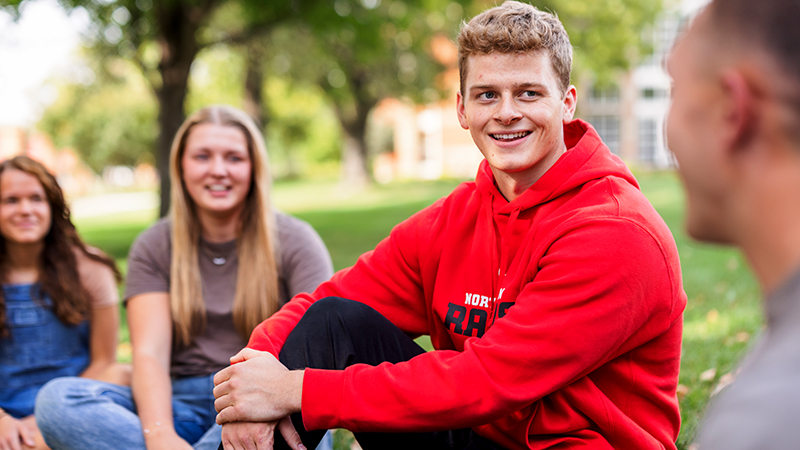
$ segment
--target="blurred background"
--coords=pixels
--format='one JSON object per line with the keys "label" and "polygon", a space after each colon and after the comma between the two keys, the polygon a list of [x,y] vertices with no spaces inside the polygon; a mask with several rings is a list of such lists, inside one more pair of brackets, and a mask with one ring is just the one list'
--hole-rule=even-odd
{"label": "blurred background", "polygon": [[[454,104],[458,87],[457,52],[453,42],[461,22],[496,3],[492,0],[53,0],[0,0],[0,160],[23,153],[42,161],[56,176],[69,197],[74,220],[85,240],[115,257],[124,271],[128,249],[135,236],[168,210],[167,156],[173,135],[188,113],[211,103],[227,103],[247,111],[264,130],[275,180],[274,197],[279,208],[312,223],[327,244],[337,269],[347,267],[389,233],[392,226],[449,192],[460,182],[473,178],[482,157],[467,132],[459,127]],[[679,390],[683,421],[678,447],[691,450],[696,425],[708,400],[732,379],[731,371],[762,325],[758,288],[738,251],[693,243],[683,233],[683,193],[662,133],[671,84],[663,69],[663,59],[683,26],[707,0],[532,0],[534,6],[558,13],[576,49],[572,82],[579,88],[577,116],[593,124],[610,148],[632,168],[645,192],[672,230],[679,247],[689,305],[686,311],[683,359]],[[354,445],[347,432],[336,434],[339,450]],[[125,329],[119,359],[131,358]]]}
{"label": "blurred background", "polygon": [[[6,0],[0,19],[0,158],[24,152],[40,159],[57,172],[64,188],[75,196],[112,189],[156,189],[165,200],[169,184],[163,184],[170,141],[185,115],[209,103],[228,103],[249,112],[264,129],[276,178],[338,177],[353,187],[409,179],[472,178],[481,158],[467,132],[459,127],[454,109],[458,81],[455,36],[461,22],[493,3],[482,0],[299,0],[268,2],[239,0]],[[594,124],[610,148],[630,164],[646,168],[667,168],[674,164],[661,136],[670,83],[661,64],[682,22],[702,4],[702,0],[542,0],[535,5],[558,14],[570,34],[575,50],[573,81],[579,91],[578,116]],[[161,214],[169,207],[161,201]]]}

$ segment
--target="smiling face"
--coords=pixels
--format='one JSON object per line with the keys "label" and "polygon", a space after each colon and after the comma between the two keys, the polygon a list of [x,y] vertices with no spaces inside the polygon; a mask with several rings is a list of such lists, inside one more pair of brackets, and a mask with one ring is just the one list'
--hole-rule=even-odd
{"label": "smiling face", "polygon": [[[529,187],[545,173],[566,150],[563,137],[563,124],[573,118],[576,101],[576,92],[573,86],[568,87],[565,93],[561,90],[549,56],[546,52],[536,51],[524,53],[493,53],[469,56],[466,62],[467,67],[464,85],[464,94],[458,93],[458,115],[461,126],[470,131],[472,138],[491,167],[499,184],[503,178],[510,178],[525,188]],[[501,185],[504,195],[508,196]]]}
{"label": "smiling face", "polygon": [[26,244],[41,244],[50,229],[52,214],[45,190],[39,180],[34,176],[20,170],[9,169],[2,172],[0,176],[0,232],[7,243]]}
{"label": "smiling face", "polygon": [[200,216],[211,216],[219,218],[237,218],[243,208],[251,186],[252,174],[252,165],[246,136],[240,128],[233,126],[226,126],[209,123],[194,125],[189,132],[181,159],[182,179],[188,193],[194,202]]}

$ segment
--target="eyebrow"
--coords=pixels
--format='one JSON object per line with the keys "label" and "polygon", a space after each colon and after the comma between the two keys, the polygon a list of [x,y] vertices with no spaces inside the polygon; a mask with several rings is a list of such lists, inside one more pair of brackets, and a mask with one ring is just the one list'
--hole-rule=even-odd
{"label": "eyebrow", "polygon": [[[520,89],[530,88],[531,89],[548,91],[547,87],[545,84],[534,82],[527,82],[525,83],[516,84],[512,86],[515,90]],[[469,87],[468,91],[470,92],[478,90],[489,90],[496,89],[496,85],[490,84],[477,84]]]}

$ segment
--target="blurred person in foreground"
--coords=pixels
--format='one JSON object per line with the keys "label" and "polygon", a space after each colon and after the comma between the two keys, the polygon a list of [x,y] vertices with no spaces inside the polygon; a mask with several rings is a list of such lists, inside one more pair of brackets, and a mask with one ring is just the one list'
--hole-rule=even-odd
{"label": "blurred person in foreground", "polygon": [[77,376],[123,385],[130,385],[130,366],[116,363],[116,352],[119,335],[119,297],[117,286],[120,276],[114,261],[97,249],[83,243],[73,225],[62,191],[53,175],[40,163],[26,156],[18,156],[0,163],[0,331],[0,450],[47,449],[34,419],[39,416],[34,404],[37,394],[45,383],[58,377]]}
{"label": "blurred person in foreground", "polygon": [[741,365],[734,383],[712,402],[698,435],[699,450],[796,449],[800,446],[800,298],[800,26],[800,3],[796,0],[715,0],[701,12],[677,43],[668,61],[668,70],[673,80],[673,97],[667,125],[668,145],[677,158],[687,194],[687,230],[692,237],[704,241],[735,245],[743,250],[764,292],[767,328]]}
{"label": "blurred person in foreground", "polygon": [[129,253],[125,298],[133,358],[132,388],[66,377],[44,386],[37,400],[37,420],[47,443],[56,450],[192,450],[217,449],[222,431],[215,421],[212,375],[229,364],[229,358],[243,348],[252,329],[297,293],[312,291],[332,274],[332,263],[323,242],[308,223],[273,210],[271,200],[271,180],[265,143],[260,131],[244,112],[224,105],[202,108],[188,117],[175,135],[170,157],[171,213],[138,236]]}
{"label": "blurred person in foreground", "polygon": [[[364,449],[674,449],[680,422],[676,393],[685,302],[677,251],[670,231],[639,190],[637,182],[619,158],[612,154],[589,123],[572,119],[578,95],[570,80],[572,49],[561,23],[552,15],[511,0],[476,17],[462,27],[458,41],[461,89],[457,96],[457,116],[485,158],[475,179],[395,227],[388,238],[311,294],[301,294],[254,330],[247,348],[214,378],[224,449],[271,449],[271,443],[255,440],[246,421],[278,426],[275,448],[313,446],[327,428],[351,429]],[[411,338],[429,334],[434,350],[426,353]]]}

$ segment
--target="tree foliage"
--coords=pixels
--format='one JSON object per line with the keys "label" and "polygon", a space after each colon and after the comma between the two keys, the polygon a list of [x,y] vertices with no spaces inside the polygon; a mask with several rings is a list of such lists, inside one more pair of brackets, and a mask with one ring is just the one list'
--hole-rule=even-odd
{"label": "tree foliage", "polygon": [[[52,137],[56,146],[73,148],[92,169],[99,172],[107,165],[134,165],[140,162],[154,163],[155,159],[153,145],[157,130],[154,125],[157,112],[157,105],[137,70],[126,61],[117,59],[112,66],[113,75],[100,73],[102,81],[86,84],[78,82],[71,84],[61,84],[57,101],[46,110],[37,127]],[[99,71],[86,68],[96,78]]]}
{"label": "tree foliage", "polygon": [[[459,22],[468,19],[496,2],[485,0],[299,0],[271,2],[248,0],[59,0],[67,9],[84,8],[94,23],[89,33],[93,53],[101,62],[97,70],[100,74],[122,57],[138,67],[150,91],[150,101],[157,105],[156,112],[145,113],[145,93],[140,90],[128,98],[119,84],[106,88],[77,87],[56,105],[43,126],[55,130],[69,130],[70,141],[98,147],[89,158],[93,166],[103,161],[130,161],[135,152],[153,148],[162,181],[162,214],[168,206],[167,159],[172,138],[187,112],[211,102],[227,102],[241,107],[261,121],[290,162],[294,148],[320,145],[326,149],[316,153],[330,156],[330,148],[339,142],[350,179],[363,181],[369,178],[366,138],[369,113],[385,97],[399,97],[418,102],[436,101],[443,92],[436,79],[442,67],[431,53],[431,38],[455,39]],[[660,9],[660,0],[532,0],[538,8],[556,12],[570,34],[575,50],[575,72],[593,74],[596,80],[610,80],[618,70],[629,67],[646,48],[639,37]],[[319,144],[318,121],[308,116],[314,108],[284,109],[283,98],[271,99],[273,80],[284,80],[282,93],[295,99],[298,92],[323,93],[338,121],[342,133],[331,133],[325,144]],[[79,117],[80,99],[109,110],[105,123],[91,117],[103,117],[99,112],[86,111],[87,118]],[[114,157],[111,129],[125,145]],[[153,113],[159,126],[157,134],[143,124]],[[24,0],[12,0],[7,7],[15,11]],[[206,77],[211,67],[224,76]],[[103,99],[107,94],[117,102]],[[69,118],[79,123],[68,125]],[[132,104],[138,94],[140,103]]]}
{"label": "tree foliage", "polygon": [[644,55],[650,52],[649,41],[642,38],[643,32],[652,26],[662,6],[660,0],[536,0],[532,3],[541,9],[557,13],[570,37],[574,49],[574,73],[580,75],[589,75],[603,84],[611,81],[619,71],[627,69]]}
{"label": "tree foliage", "polygon": [[[297,13],[317,0],[302,0],[270,2],[250,0],[58,0],[67,9],[82,8],[88,12],[94,26],[90,35],[96,53],[107,58],[124,57],[134,62],[147,80],[158,102],[158,137],[155,145],[157,166],[161,179],[161,215],[167,213],[169,202],[168,158],[172,138],[186,116],[185,105],[191,67],[199,52],[204,48],[221,43],[245,42],[277,24],[296,17]],[[211,23],[218,17],[227,19]],[[220,23],[227,27],[219,28]],[[236,7],[228,8],[233,3]]]}
{"label": "tree foliage", "polygon": [[[275,55],[276,67],[319,86],[330,100],[343,131],[342,156],[345,178],[356,184],[368,183],[370,173],[366,140],[368,115],[379,101],[388,97],[404,97],[419,101],[435,101],[441,94],[435,80],[444,67],[432,56],[430,44],[433,38],[455,27],[461,18],[462,8],[459,4],[445,0],[337,0],[317,4],[316,8],[307,12],[303,24],[284,28],[271,36],[271,47],[277,50]],[[289,51],[289,42],[301,38],[306,52],[298,53]]]}

